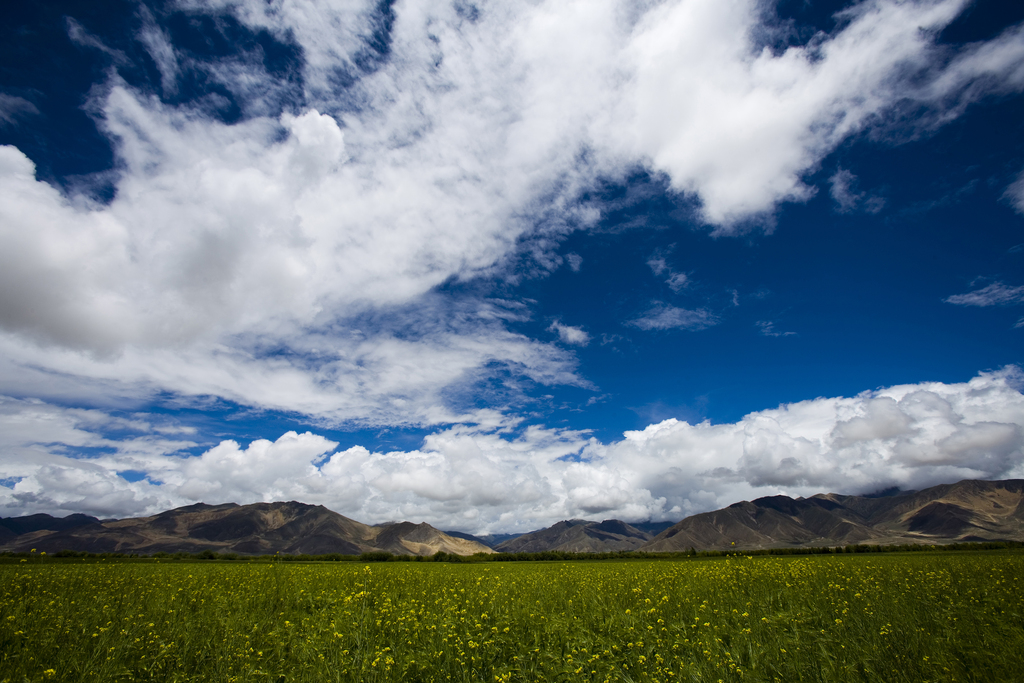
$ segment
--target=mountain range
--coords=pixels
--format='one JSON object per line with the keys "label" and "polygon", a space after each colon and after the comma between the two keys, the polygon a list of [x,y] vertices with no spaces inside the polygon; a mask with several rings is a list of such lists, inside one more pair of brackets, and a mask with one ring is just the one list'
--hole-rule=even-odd
{"label": "mountain range", "polygon": [[[82,515],[70,527],[66,519],[50,518],[53,522],[48,525],[40,518],[46,515],[0,520],[0,526],[9,532],[20,526],[31,530],[15,535],[0,546],[0,552],[26,552],[32,549],[53,553],[61,550],[150,554],[161,552],[201,552],[207,550],[251,555],[274,554],[358,554],[383,551],[396,555],[432,555],[438,552],[462,555],[496,552],[490,548],[474,541],[450,536],[429,525],[406,522],[370,526],[345,517],[322,506],[307,505],[293,501],[240,506],[232,503],[217,505],[198,504],[171,510],[149,517],[102,521]],[[31,525],[20,520],[34,519]]]}
{"label": "mountain range", "polygon": [[756,549],[864,544],[898,544],[907,543],[936,544],[963,541],[1007,540],[1024,541],[1024,480],[983,481],[967,480],[955,484],[935,486],[921,491],[898,492],[875,496],[851,496],[830,493],[795,499],[784,496],[772,496],[734,504],[723,509],[686,518],[658,535],[638,549],[650,552],[677,552],[691,549]]}
{"label": "mountain range", "polygon": [[984,481],[967,480],[917,491],[892,491],[870,496],[820,494],[803,499],[777,495],[736,503],[720,510],[691,516],[671,526],[669,522],[628,524],[619,520],[591,521],[572,519],[527,534],[478,537],[460,532],[443,532],[425,523],[401,522],[370,526],[345,517],[326,508],[295,502],[208,505],[200,503],[148,517],[106,520],[79,514],[58,519],[44,514],[0,519],[0,552],[70,551],[138,553],[215,551],[243,554],[358,554],[381,551],[399,555],[505,553],[642,551],[647,552],[684,552],[690,550],[740,550],[865,544],[946,543],[961,541],[1024,541],[1024,480]]}

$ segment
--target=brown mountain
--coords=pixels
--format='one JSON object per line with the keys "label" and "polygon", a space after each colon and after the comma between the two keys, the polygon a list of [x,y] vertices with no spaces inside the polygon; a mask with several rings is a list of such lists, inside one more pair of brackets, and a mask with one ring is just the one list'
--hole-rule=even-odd
{"label": "brown mountain", "polygon": [[207,550],[245,554],[357,554],[380,551],[403,555],[429,555],[439,551],[463,555],[495,552],[482,544],[451,537],[426,524],[402,523],[370,527],[322,507],[293,502],[276,502],[241,506],[234,504],[210,505],[200,504],[179,508],[148,517],[97,522],[57,530],[41,529],[6,538],[0,552],[24,552],[33,548],[51,553],[62,550],[151,554],[158,552],[199,552]]}
{"label": "brown mountain", "polygon": [[548,528],[523,535],[495,546],[496,550],[507,553],[554,551],[571,552],[606,552],[624,550],[635,550],[651,539],[651,535],[619,520],[606,520],[601,523],[575,519],[560,522]]}
{"label": "brown mountain", "polygon": [[820,494],[805,499],[774,496],[735,504],[723,509],[686,518],[638,549],[650,552],[677,552],[691,549],[750,549],[860,544],[945,543],[960,541],[1005,540],[1024,541],[1024,480],[986,481],[965,480],[955,484],[937,486],[922,490],[875,497]]}

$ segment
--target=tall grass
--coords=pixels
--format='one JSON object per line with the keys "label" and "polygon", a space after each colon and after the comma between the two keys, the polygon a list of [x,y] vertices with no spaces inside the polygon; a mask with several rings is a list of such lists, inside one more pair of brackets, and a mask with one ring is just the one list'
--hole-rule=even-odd
{"label": "tall grass", "polygon": [[484,564],[404,563],[351,564],[62,562],[0,565],[0,681],[521,681],[998,681],[1017,680],[1024,667],[1024,622],[1021,596],[1024,553],[729,558],[710,560]]}

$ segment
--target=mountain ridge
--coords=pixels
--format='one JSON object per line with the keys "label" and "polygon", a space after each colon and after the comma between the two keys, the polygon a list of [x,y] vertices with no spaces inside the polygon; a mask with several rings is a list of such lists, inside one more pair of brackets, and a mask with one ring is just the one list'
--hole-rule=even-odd
{"label": "mountain ridge", "polygon": [[64,550],[92,552],[123,552],[145,554],[160,552],[231,552],[246,555],[257,555],[281,553],[318,555],[334,553],[352,555],[382,551],[398,555],[431,555],[437,552],[464,555],[496,552],[482,544],[449,536],[427,524],[400,523],[377,527],[352,520],[322,506],[291,501],[240,505],[233,503],[210,505],[201,503],[174,509],[146,517],[119,519],[51,530],[38,529],[9,539],[0,546],[0,552],[24,552],[32,548],[48,552]]}
{"label": "mountain ridge", "polygon": [[689,550],[744,550],[865,544],[944,543],[971,541],[1024,541],[1024,480],[966,480],[915,491],[887,491],[885,495],[857,496],[823,492],[809,497],[767,496],[688,517],[678,523],[568,520],[526,534],[477,537],[461,532],[443,532],[426,523],[394,522],[372,526],[348,518],[319,505],[290,502],[212,505],[199,503],[145,517],[108,520],[77,514],[60,519],[43,514],[0,519],[0,552],[25,552],[29,550],[139,553],[216,551],[252,555],[280,553],[317,555],[386,552],[398,555],[431,555],[438,552],[461,555],[498,552],[525,553],[552,551],[586,553],[628,551],[655,552],[685,552]]}
{"label": "mountain ridge", "polygon": [[638,550],[650,552],[680,552],[691,548],[707,550],[754,549],[861,544],[885,545],[906,543],[935,544],[965,541],[1006,540],[1024,541],[1024,480],[965,480],[952,484],[944,484],[917,491],[909,491],[880,497],[854,496],[830,493],[795,499],[784,496],[770,496],[734,504],[722,509],[689,517],[661,533]]}

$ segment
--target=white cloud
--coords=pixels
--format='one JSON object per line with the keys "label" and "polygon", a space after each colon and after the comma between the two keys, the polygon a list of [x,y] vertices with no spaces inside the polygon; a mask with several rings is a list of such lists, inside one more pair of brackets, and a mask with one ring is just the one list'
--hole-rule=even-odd
{"label": "white cloud", "polygon": [[[944,69],[931,68],[932,78],[911,96],[925,103],[942,104],[931,110],[925,120],[932,125],[944,123],[962,114],[967,106],[986,96],[1017,92],[1024,88],[1024,24],[1018,24],[1005,30],[994,39],[970,44],[952,58]],[[959,3],[962,8],[966,3]]]}
{"label": "white cloud", "polygon": [[640,317],[629,321],[626,324],[645,330],[663,330],[672,329],[701,330],[718,324],[718,317],[706,309],[689,310],[658,302]]}
{"label": "white cloud", "polygon": [[623,144],[648,156],[654,168],[667,173],[676,189],[696,194],[703,202],[704,218],[725,233],[749,216],[772,211],[779,201],[804,201],[814,193],[800,179],[843,139],[881,121],[908,102],[927,110],[943,103],[959,112],[964,105],[994,90],[1019,90],[1022,85],[1019,56],[1023,45],[1018,32],[1010,32],[990,43],[966,49],[944,68],[937,66],[945,55],[934,44],[935,35],[965,7],[965,0],[938,2],[887,2],[880,0],[858,3],[841,13],[842,27],[830,36],[819,34],[806,45],[791,47],[780,53],[754,45],[762,4],[749,0],[672,2],[655,5],[640,21],[626,50],[635,75],[622,106],[631,110],[637,127],[625,130]]}
{"label": "white cloud", "polygon": [[[757,0],[676,0],[648,5],[623,2],[513,2],[483,7],[473,19],[452,5],[415,0],[397,5],[386,57],[373,58],[366,45],[378,22],[377,3],[243,0],[181,0],[177,7],[195,14],[233,13],[243,24],[295,44],[302,56],[302,111],[284,105],[300,86],[272,74],[251,54],[183,63],[166,30],[145,19],[138,39],[149,49],[168,93],[186,68],[228,85],[246,117],[230,125],[217,120],[210,100],[171,105],[110,75],[89,105],[116,148],[116,194],[108,205],[65,194],[35,178],[33,165],[19,149],[0,146],[0,392],[30,385],[30,377],[48,377],[46,391],[129,400],[158,391],[217,396],[256,406],[298,411],[324,419],[430,423],[463,417],[439,397],[474,380],[494,361],[542,382],[578,382],[571,355],[504,330],[500,314],[475,313],[412,343],[395,334],[395,319],[431,302],[431,291],[446,281],[507,275],[518,249],[528,251],[549,271],[564,235],[597,222],[600,208],[579,200],[600,179],[616,181],[641,164],[700,201],[703,218],[722,234],[771,213],[779,202],[805,200],[814,192],[801,179],[841,142],[871,126],[900,126],[908,102],[930,115],[917,117],[938,126],[987,93],[1018,92],[1023,85],[1020,30],[957,51],[935,45],[936,34],[964,8],[963,0],[927,2],[868,0],[845,11],[836,31],[777,53],[759,44],[764,8]],[[643,329],[700,328],[717,322],[710,312],[659,305],[631,324]],[[70,39],[126,67],[129,60],[69,18]],[[686,285],[685,275],[672,273],[667,284],[677,292]],[[393,321],[382,327],[373,323],[379,314]]]}
{"label": "white cloud", "polygon": [[[130,483],[119,477],[117,471],[160,471],[166,463],[178,462],[178,458],[170,457],[197,445],[194,441],[170,438],[174,434],[187,434],[192,431],[156,416],[113,417],[103,411],[65,408],[35,400],[21,400],[0,396],[0,478],[16,482],[13,490],[0,488],[0,516],[12,516],[29,509],[64,514],[79,511],[106,516],[126,516],[144,514],[178,499],[170,498],[148,480]],[[83,452],[93,456],[82,459]]]}
{"label": "white cloud", "polygon": [[654,256],[646,262],[656,276],[668,275],[665,281],[672,291],[677,293],[688,286],[690,283],[688,276],[684,273],[675,272],[668,264],[665,258],[661,256]]}
{"label": "white cloud", "polygon": [[143,27],[138,35],[138,39],[144,46],[156,65],[161,77],[161,86],[165,97],[177,93],[177,79],[179,71],[177,55],[168,35],[156,23],[149,9],[140,3],[138,11],[143,21]]}
{"label": "white cloud", "polygon": [[1002,198],[1010,202],[1010,203],[1018,213],[1024,214],[1024,172],[1021,172],[1014,181],[1006,189]]}
{"label": "white cloud", "polygon": [[959,305],[985,307],[1000,305],[1011,305],[1024,303],[1024,286],[1012,287],[1007,286],[1000,282],[995,282],[981,289],[963,294],[951,296],[945,299],[945,302]]}
{"label": "white cloud", "polygon": [[757,321],[756,325],[760,330],[762,336],[775,337],[792,336],[797,334],[791,331],[780,331],[775,328],[775,323],[771,321]]}
{"label": "white cloud", "polygon": [[0,126],[13,125],[21,118],[34,114],[39,114],[38,109],[29,101],[21,97],[0,93]]}
{"label": "white cloud", "polygon": [[585,346],[589,343],[590,337],[582,328],[569,326],[563,324],[558,321],[554,321],[547,330],[557,333],[562,342],[569,344],[581,346]]}
{"label": "white cloud", "polygon": [[353,2],[319,2],[315,0],[300,0],[263,2],[259,0],[177,0],[176,4],[180,9],[198,14],[232,13],[243,24],[258,30],[266,30],[282,42],[294,42],[302,47],[304,55],[303,77],[309,97],[315,101],[334,100],[339,96],[337,82],[350,79],[361,71],[356,63],[357,57],[366,47],[366,41],[374,30],[374,12],[377,3],[357,0]]}
{"label": "white cloud", "polygon": [[653,272],[657,277],[670,269],[664,257],[657,256],[651,258],[646,262]]}
{"label": "white cloud", "polygon": [[[234,346],[197,343],[183,349],[140,350],[129,346],[112,361],[85,353],[26,347],[10,337],[0,336],[0,369],[7,385],[20,393],[32,392],[66,400],[85,395],[95,400],[128,403],[151,399],[162,389],[188,397],[214,396],[263,408],[299,412],[335,424],[430,424],[480,420],[479,411],[452,404],[452,395],[471,391],[475,383],[488,378],[495,365],[541,384],[590,385],[574,373],[575,357],[554,345],[541,344],[506,330],[501,322],[516,315],[496,304],[472,300],[464,302],[429,296],[410,308],[378,311],[376,315],[354,320],[344,333],[312,333],[291,339],[293,353],[266,355],[258,340],[236,340]],[[497,411],[505,407],[500,401],[492,404]]]}
{"label": "white cloud", "polygon": [[266,500],[291,500],[295,492],[305,491],[304,481],[318,476],[317,461],[336,448],[337,443],[307,432],[301,435],[289,431],[274,442],[262,439],[254,441],[244,450],[235,441],[224,441],[199,457],[183,460],[178,467],[157,473],[167,486],[182,498],[213,503],[231,502],[248,503]]}
{"label": "white cloud", "polygon": [[65,19],[67,32],[70,40],[78,46],[93,49],[101,52],[105,54],[116,64],[120,66],[127,65],[129,60],[123,52],[108,47],[97,37],[88,31],[72,17],[66,15]]}
{"label": "white cloud", "polygon": [[[691,424],[671,419],[625,434],[623,439],[605,445],[579,432],[530,427],[513,436],[507,429],[458,426],[434,433],[415,451],[371,452],[359,445],[337,452],[337,444],[315,434],[288,432],[276,441],[256,440],[245,447],[227,440],[195,458],[176,455],[186,442],[160,440],[142,417],[131,421],[139,435],[119,440],[97,434],[110,428],[111,418],[98,411],[73,411],[34,401],[0,402],[3,443],[0,479],[19,480],[11,487],[0,487],[0,507],[9,515],[41,511],[123,515],[147,513],[194,502],[297,500],[324,505],[360,521],[375,523],[399,518],[470,531],[527,531],[572,517],[672,520],[767,494],[806,495],[827,491],[860,495],[893,486],[911,490],[967,478],[994,479],[1024,477],[1024,375],[1011,367],[958,384],[928,383],[887,387],[848,398],[820,398],[753,413],[733,424]],[[109,453],[70,458],[78,448],[107,444]],[[149,478],[132,484],[115,474],[126,469],[146,472]]]}
{"label": "white cloud", "polygon": [[689,282],[689,279],[687,275],[683,273],[674,273],[666,280],[666,284],[675,292],[678,292],[688,286]]}
{"label": "white cloud", "polygon": [[830,193],[832,197],[836,202],[841,212],[848,212],[853,210],[863,195],[853,193],[851,187],[856,178],[852,173],[844,169],[839,169],[830,179],[831,188]]}
{"label": "white cloud", "polygon": [[573,272],[579,272],[582,266],[583,258],[579,255],[575,253],[571,253],[566,256],[566,260],[570,267]]}
{"label": "white cloud", "polygon": [[837,204],[837,208],[840,213],[849,213],[861,206],[866,213],[878,213],[884,206],[884,199],[876,196],[869,196],[864,192],[856,192],[856,177],[849,170],[839,168],[830,179],[830,195]]}

